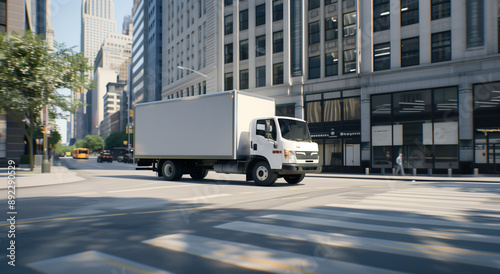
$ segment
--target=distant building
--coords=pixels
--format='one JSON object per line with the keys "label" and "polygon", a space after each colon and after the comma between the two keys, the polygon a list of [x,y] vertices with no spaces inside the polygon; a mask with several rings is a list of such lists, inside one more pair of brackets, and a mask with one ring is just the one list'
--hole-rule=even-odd
{"label": "distant building", "polygon": [[120,80],[116,83],[111,82],[107,84],[106,89],[106,93],[103,98],[104,104],[104,117],[102,123],[100,135],[104,140],[111,133],[119,131],[120,114],[122,95],[123,92],[126,88],[126,81]]}
{"label": "distant building", "polygon": [[[94,66],[95,59],[106,37],[110,34],[116,33],[116,22],[114,19],[114,4],[113,0],[92,1],[93,0],[82,0],[81,42],[81,51],[88,60],[90,66]],[[72,126],[74,135],[72,138],[80,139],[84,138],[86,134],[92,134],[92,130],[95,130],[95,126],[88,127],[89,121],[93,121],[92,114],[86,112],[86,108],[82,107],[76,111],[72,120],[74,124]],[[87,95],[84,93],[75,93],[76,99],[80,100],[85,105],[92,103],[87,101],[86,102],[87,97],[92,97],[92,95]],[[93,80],[95,73],[92,73],[88,76]]]}

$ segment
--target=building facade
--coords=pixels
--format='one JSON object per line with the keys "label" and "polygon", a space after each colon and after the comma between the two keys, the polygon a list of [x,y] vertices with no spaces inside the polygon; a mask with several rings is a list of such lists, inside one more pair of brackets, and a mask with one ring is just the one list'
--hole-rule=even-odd
{"label": "building facade", "polygon": [[132,104],[161,100],[162,66],[162,20],[163,6],[161,0],[156,0],[148,1],[143,0],[134,2],[133,13],[133,31],[134,35],[133,42],[133,57],[131,63],[131,96]]}
{"label": "building facade", "polygon": [[366,167],[378,172],[391,172],[398,154],[403,153],[405,167],[420,173],[445,172],[450,168],[459,173],[472,173],[473,168],[479,168],[480,172],[500,172],[499,132],[500,110],[499,1],[495,0],[297,0],[215,1],[207,0],[187,1],[165,1],[163,16],[163,80],[162,99],[170,99],[234,89],[269,96],[276,99],[278,115],[287,115],[305,119],[308,123],[314,140],[319,144],[322,163],[325,171],[350,172],[362,172]]}
{"label": "building facade", "polygon": [[[50,24],[50,0],[42,0],[38,1],[34,0],[29,1],[19,0],[0,0],[0,32],[4,33],[14,31],[21,34],[24,30],[29,30],[33,32],[44,36],[47,41],[49,46],[53,46],[53,29]],[[21,155],[27,154],[27,149],[25,143],[25,137],[23,129],[13,120],[9,118],[9,114],[0,109],[0,164],[6,167],[9,160],[14,160],[16,164],[21,164]]]}

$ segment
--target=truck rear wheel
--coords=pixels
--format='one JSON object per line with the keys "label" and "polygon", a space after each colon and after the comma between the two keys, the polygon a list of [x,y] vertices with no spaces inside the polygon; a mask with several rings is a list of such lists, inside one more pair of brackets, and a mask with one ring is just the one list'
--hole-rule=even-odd
{"label": "truck rear wheel", "polygon": [[162,169],[162,173],[165,180],[172,181],[177,181],[181,178],[183,174],[179,163],[175,161],[168,160],[163,163]]}
{"label": "truck rear wheel", "polygon": [[200,180],[204,179],[207,175],[208,174],[208,170],[206,168],[196,167],[195,168],[194,167],[190,173],[190,176],[195,180]]}
{"label": "truck rear wheel", "polygon": [[268,163],[263,161],[261,161],[256,163],[253,169],[252,173],[252,177],[256,184],[256,185],[263,186],[269,186],[273,184],[276,180],[278,175],[276,172],[273,172]]}
{"label": "truck rear wheel", "polygon": [[304,179],[305,175],[306,174],[298,174],[294,175],[288,175],[284,176],[285,181],[289,184],[296,184],[300,182]]}

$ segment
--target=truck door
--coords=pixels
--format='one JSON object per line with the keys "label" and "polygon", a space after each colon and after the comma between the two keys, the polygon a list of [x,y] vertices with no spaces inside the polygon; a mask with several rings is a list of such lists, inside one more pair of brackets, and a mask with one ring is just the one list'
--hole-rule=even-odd
{"label": "truck door", "polygon": [[[265,157],[269,162],[271,169],[282,169],[282,158],[283,158],[281,146],[277,143],[277,130],[274,119],[260,119],[262,120],[257,120],[254,128],[254,132],[252,132],[251,155],[257,155]],[[270,123],[268,125],[269,127],[266,133],[266,123]]]}

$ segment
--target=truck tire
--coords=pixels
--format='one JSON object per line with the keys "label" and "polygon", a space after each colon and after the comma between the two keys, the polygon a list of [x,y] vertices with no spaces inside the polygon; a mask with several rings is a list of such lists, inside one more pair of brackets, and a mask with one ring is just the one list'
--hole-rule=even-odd
{"label": "truck tire", "polygon": [[284,176],[285,181],[289,184],[296,184],[300,182],[304,179],[305,175],[306,174],[298,174],[294,175],[288,175]]}
{"label": "truck tire", "polygon": [[204,179],[207,175],[208,174],[208,170],[206,168],[196,167],[195,168],[194,167],[190,173],[191,178],[195,180],[200,180]]}
{"label": "truck tire", "polygon": [[259,161],[261,162],[257,162],[253,168],[252,173],[252,177],[256,184],[256,185],[261,186],[269,186],[273,184],[276,180],[278,176],[276,172],[273,172],[268,163],[263,161]]}
{"label": "truck tire", "polygon": [[162,169],[162,173],[165,180],[170,181],[179,181],[183,174],[179,163],[175,161],[168,160],[163,163]]}

